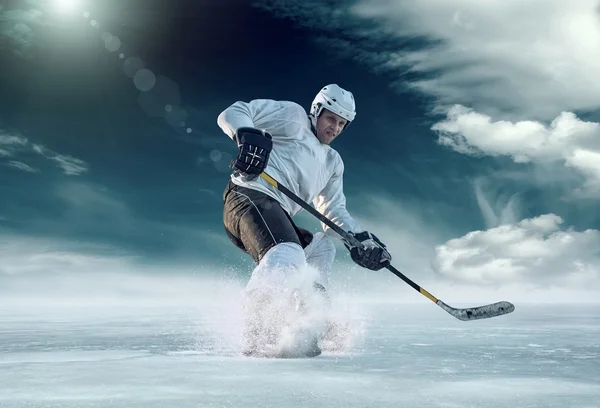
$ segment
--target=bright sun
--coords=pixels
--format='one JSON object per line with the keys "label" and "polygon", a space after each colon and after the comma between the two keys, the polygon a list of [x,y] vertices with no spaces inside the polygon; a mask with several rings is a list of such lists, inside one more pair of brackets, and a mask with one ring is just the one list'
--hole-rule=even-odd
{"label": "bright sun", "polygon": [[77,0],[55,0],[55,4],[58,11],[67,13],[73,11],[77,8],[78,2]]}

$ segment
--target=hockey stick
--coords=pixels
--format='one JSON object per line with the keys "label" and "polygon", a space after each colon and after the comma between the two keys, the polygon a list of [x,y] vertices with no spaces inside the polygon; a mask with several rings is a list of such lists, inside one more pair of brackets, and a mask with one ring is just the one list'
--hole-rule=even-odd
{"label": "hockey stick", "polygon": [[[435,297],[403,274],[391,265],[386,268],[417,291],[426,297],[451,315],[460,320],[467,321],[496,317],[513,312],[515,308],[512,303],[504,301],[472,308],[455,308],[448,305]],[[356,246],[363,245],[355,237],[342,229],[303,200],[266,173],[262,172],[260,177],[295,202],[333,230],[349,243]]]}

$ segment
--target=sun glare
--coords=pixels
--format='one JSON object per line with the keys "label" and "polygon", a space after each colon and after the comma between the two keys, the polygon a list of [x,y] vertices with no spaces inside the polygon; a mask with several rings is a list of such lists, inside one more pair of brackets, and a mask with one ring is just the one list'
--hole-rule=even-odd
{"label": "sun glare", "polygon": [[76,10],[78,5],[78,1],[76,0],[55,0],[55,4],[56,8],[59,12],[66,13],[70,13]]}

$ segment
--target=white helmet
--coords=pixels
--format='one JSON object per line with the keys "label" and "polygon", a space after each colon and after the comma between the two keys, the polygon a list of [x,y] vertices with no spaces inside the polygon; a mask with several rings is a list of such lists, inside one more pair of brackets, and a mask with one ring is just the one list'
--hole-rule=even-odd
{"label": "white helmet", "polygon": [[347,120],[348,124],[353,121],[356,115],[354,98],[352,93],[342,88],[336,84],[330,84],[321,89],[312,102],[310,112],[311,120],[314,127],[316,127],[316,121],[322,110],[324,108],[334,113]]}

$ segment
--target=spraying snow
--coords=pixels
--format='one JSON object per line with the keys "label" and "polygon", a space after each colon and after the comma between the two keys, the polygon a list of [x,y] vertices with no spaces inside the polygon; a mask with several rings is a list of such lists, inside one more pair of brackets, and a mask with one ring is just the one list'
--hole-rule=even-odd
{"label": "spraying snow", "polygon": [[313,267],[308,265],[292,274],[288,273],[285,287],[280,290],[264,285],[243,290],[238,294],[241,307],[237,310],[241,315],[233,319],[240,324],[240,349],[245,355],[254,356],[283,357],[288,358],[317,356],[323,351],[344,351],[356,345],[358,334],[362,331],[358,322],[354,322],[338,310],[333,300],[323,287],[314,283],[320,272]]}

